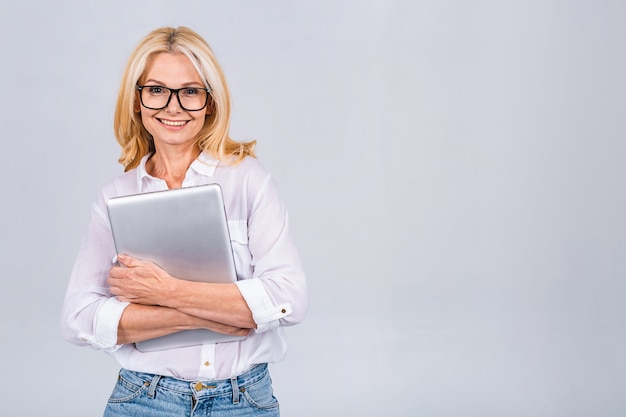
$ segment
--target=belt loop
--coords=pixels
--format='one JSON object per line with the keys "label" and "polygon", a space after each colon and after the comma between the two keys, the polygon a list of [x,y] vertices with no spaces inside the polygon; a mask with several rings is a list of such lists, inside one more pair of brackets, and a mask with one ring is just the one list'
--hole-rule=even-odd
{"label": "belt loop", "polygon": [[151,382],[149,386],[148,393],[147,393],[149,398],[153,399],[155,398],[157,385],[162,376],[159,375],[154,375]]}
{"label": "belt loop", "polygon": [[233,404],[239,404],[239,389],[237,379],[237,377],[232,377],[231,380],[232,392],[232,396]]}

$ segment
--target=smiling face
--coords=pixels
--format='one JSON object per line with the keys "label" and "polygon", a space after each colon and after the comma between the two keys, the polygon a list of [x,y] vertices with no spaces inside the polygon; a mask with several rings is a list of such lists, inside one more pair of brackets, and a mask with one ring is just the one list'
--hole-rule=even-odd
{"label": "smiling face", "polygon": [[[205,118],[210,110],[208,106],[198,111],[187,111],[183,109],[174,94],[173,94],[166,108],[159,110],[152,110],[139,105],[143,124],[147,131],[152,135],[156,149],[164,147],[192,147],[205,122]],[[186,87],[195,87],[204,88],[204,83],[191,62],[184,54],[177,54],[161,53],[152,57],[145,70],[144,75],[141,80],[141,85],[148,86],[160,86],[175,89]]]}

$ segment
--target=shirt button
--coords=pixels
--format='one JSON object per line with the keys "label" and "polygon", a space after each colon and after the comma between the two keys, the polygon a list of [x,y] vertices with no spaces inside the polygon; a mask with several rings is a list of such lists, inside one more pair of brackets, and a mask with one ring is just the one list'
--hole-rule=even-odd
{"label": "shirt button", "polygon": [[283,308],[281,311],[281,313],[285,314],[286,313],[286,309]]}
{"label": "shirt button", "polygon": [[208,366],[206,367],[210,366],[210,362],[209,361],[205,361],[204,364],[204,366]]}

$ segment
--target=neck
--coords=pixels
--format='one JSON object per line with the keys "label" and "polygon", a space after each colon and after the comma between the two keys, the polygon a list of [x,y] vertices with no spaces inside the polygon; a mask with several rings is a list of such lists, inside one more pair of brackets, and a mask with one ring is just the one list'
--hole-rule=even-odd
{"label": "neck", "polygon": [[151,176],[165,180],[169,189],[181,188],[187,171],[192,163],[196,160],[200,152],[195,146],[183,148],[177,147],[164,147],[156,146],[155,152],[146,163],[146,170]]}

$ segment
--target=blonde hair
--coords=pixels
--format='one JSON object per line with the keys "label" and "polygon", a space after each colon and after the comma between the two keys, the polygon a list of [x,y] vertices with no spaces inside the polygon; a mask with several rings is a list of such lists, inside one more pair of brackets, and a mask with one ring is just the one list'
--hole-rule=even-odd
{"label": "blonde hair", "polygon": [[209,153],[216,159],[236,164],[247,156],[255,156],[254,149],[256,141],[242,143],[232,140],[229,136],[230,115],[231,107],[229,90],[223,73],[209,45],[200,35],[185,27],[163,27],[150,32],[137,46],[131,55],[124,71],[118,95],[114,119],[114,130],[116,138],[122,149],[119,161],[127,171],[137,166],[145,155],[155,151],[152,137],[143,125],[140,113],[136,111],[139,106],[136,87],[152,57],[161,53],[184,54],[191,62],[210,91],[209,104],[211,111],[196,139],[198,149]]}

